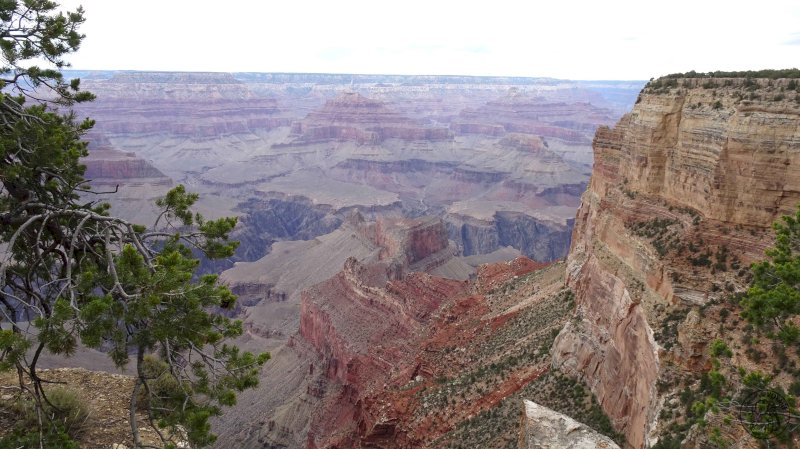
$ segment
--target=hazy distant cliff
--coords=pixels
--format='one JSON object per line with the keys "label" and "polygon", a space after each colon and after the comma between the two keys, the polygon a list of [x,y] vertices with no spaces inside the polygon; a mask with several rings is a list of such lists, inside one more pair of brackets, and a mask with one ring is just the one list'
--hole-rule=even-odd
{"label": "hazy distant cliff", "polygon": [[[769,225],[781,215],[792,211],[800,201],[800,94],[789,80],[692,78],[655,81],[644,89],[631,113],[624,116],[614,128],[599,128],[594,141],[594,170],[578,213],[567,268],[568,283],[576,292],[577,311],[553,344],[554,366],[579,374],[595,393],[603,407],[634,448],[648,447],[664,434],[669,420],[659,416],[660,409],[685,385],[681,374],[706,369],[705,348],[723,326],[712,319],[699,320],[699,307],[728,292],[742,290],[747,265],[762,256],[764,248],[770,244]],[[715,316],[713,307],[705,316]]]}
{"label": "hazy distant cliff", "polygon": [[[184,184],[202,195],[198,206],[206,216],[237,215],[241,217],[235,237],[243,242],[236,256],[238,260],[255,260],[269,252],[273,241],[313,238],[334,230],[353,208],[369,216],[459,216],[458,220],[447,219],[449,236],[466,255],[493,251],[509,244],[532,258],[551,260],[566,255],[570,223],[589,175],[590,139],[598,125],[613,123],[633,100],[641,82],[578,82],[538,78],[365,75],[108,71],[69,73],[82,78],[84,88],[96,94],[96,101],[79,105],[77,112],[98,121],[90,140],[102,139],[104,146],[132,156],[112,161],[96,150],[86,164],[112,186],[122,177],[162,174],[157,185],[153,180],[122,183],[113,208],[126,216],[150,218],[147,203],[164,190],[164,179]],[[319,226],[308,217],[325,217]]]}

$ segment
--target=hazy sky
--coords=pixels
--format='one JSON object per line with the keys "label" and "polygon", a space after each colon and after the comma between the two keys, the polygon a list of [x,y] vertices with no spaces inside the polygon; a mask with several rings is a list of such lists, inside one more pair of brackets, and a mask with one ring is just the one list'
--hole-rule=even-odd
{"label": "hazy sky", "polygon": [[675,72],[800,67],[800,0],[612,0],[577,1],[561,0],[531,1],[485,0],[481,2],[426,0],[380,1],[334,0],[238,0],[209,1],[187,0],[60,0],[63,7],[85,6],[87,21],[82,30],[88,36],[79,52],[70,58],[74,69],[368,73],[542,76],[573,79],[643,79]]}

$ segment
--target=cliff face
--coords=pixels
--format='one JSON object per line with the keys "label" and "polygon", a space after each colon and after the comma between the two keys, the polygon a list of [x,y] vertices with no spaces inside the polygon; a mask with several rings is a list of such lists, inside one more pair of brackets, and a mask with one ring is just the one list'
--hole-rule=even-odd
{"label": "cliff face", "polygon": [[[462,405],[450,407],[444,383],[446,377],[457,378],[469,371],[464,367],[476,363],[476,346],[486,351],[491,336],[503,327],[520,321],[514,312],[500,317],[494,316],[487,300],[473,292],[474,284],[434,277],[424,273],[411,273],[399,280],[389,280],[392,270],[385,263],[363,264],[349,258],[340,274],[303,292],[300,329],[294,345],[300,348],[307,344],[319,358],[308,371],[320,377],[319,388],[314,391],[317,405],[308,425],[306,447],[325,448],[349,447],[404,448],[426,447],[433,440],[446,434],[476,414],[491,408],[542,375],[546,368],[543,364],[516,366],[502,380],[492,379],[496,388],[474,391],[474,385],[463,385]],[[545,266],[524,258],[520,258],[511,263],[484,266],[479,275],[482,288],[495,288]],[[518,354],[540,344],[543,331],[515,339],[514,355],[520,359],[533,357],[533,353]],[[508,354],[499,349],[497,354],[484,354],[481,362],[488,363]],[[426,390],[442,390],[432,394]]]}
{"label": "cliff face", "polygon": [[386,264],[364,265],[351,258],[345,262],[343,270],[337,275],[303,293],[299,336],[307,342],[322,356],[326,378],[337,380],[354,388],[363,388],[383,377],[380,373],[402,365],[414,352],[410,345],[442,301],[464,293],[466,285],[462,282],[437,278],[421,273],[413,273],[401,281],[388,281]]}
{"label": "cliff face", "polygon": [[381,259],[397,259],[402,265],[411,265],[447,248],[449,244],[445,228],[441,220],[437,218],[430,217],[422,220],[379,218],[374,226],[366,226],[362,231],[378,246],[383,248]]}
{"label": "cliff face", "polygon": [[577,306],[574,318],[563,328],[553,347],[554,365],[583,377],[619,430],[625,431],[629,446],[640,449],[656,442],[660,431],[659,408],[673,392],[675,372],[703,370],[707,365],[705,346],[717,333],[713,322],[706,327],[691,310],[729,292],[744,289],[743,270],[737,270],[760,258],[769,242],[768,226],[781,215],[792,211],[800,201],[800,106],[791,90],[783,94],[789,80],[685,79],[665,88],[645,87],[632,112],[624,116],[613,129],[599,128],[594,141],[594,171],[576,220],[567,268],[568,284],[575,290]]}
{"label": "cliff face", "polygon": [[[423,447],[515,447],[520,434],[520,405],[528,398],[597,428],[599,412],[587,389],[550,367],[549,347],[574,306],[569,293],[563,289],[564,262],[548,265],[520,257],[512,261],[482,265],[471,282],[445,279],[418,272],[398,276],[395,266],[403,255],[398,259],[346,260],[340,273],[301,292],[299,331],[275,353],[257,390],[243,393],[238,404],[222,417],[218,447],[269,448],[358,448],[411,449]],[[421,226],[434,234],[436,226]]]}
{"label": "cliff face", "polygon": [[149,162],[136,156],[134,152],[125,152],[115,149],[105,135],[93,130],[88,136],[89,144],[89,155],[80,161],[87,167],[84,176],[94,184],[113,184],[137,182],[142,183],[146,182],[154,184],[171,184],[171,180]]}
{"label": "cliff face", "polygon": [[[232,424],[222,435],[222,448],[235,441],[243,443],[243,447],[306,447],[310,448],[359,447],[358,442],[366,428],[382,428],[384,432],[394,432],[392,423],[385,423],[380,413],[373,415],[363,402],[364,398],[376,391],[382,391],[391,376],[399,376],[406,380],[414,375],[414,360],[418,352],[417,341],[427,333],[426,328],[434,313],[444,302],[463,295],[468,286],[466,282],[433,277],[425,273],[412,273],[399,280],[389,280],[394,275],[392,265],[385,262],[362,263],[349,257],[340,273],[302,292],[299,330],[276,355],[274,365],[267,368],[260,390],[246,395],[243,399],[248,405],[234,410],[224,418]],[[255,421],[252,416],[263,416],[265,420]]]}
{"label": "cliff face", "polygon": [[519,249],[521,253],[536,260],[551,261],[564,258],[567,252],[573,221],[569,220],[564,224],[529,216],[522,212],[496,212],[489,220],[482,220],[459,214],[447,214],[446,219],[450,238],[454,241],[464,255],[486,254],[506,246],[511,246]]}

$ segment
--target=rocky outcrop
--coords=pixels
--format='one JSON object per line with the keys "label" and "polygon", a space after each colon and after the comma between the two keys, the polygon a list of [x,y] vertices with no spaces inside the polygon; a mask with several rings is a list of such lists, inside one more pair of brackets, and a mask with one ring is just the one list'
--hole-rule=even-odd
{"label": "rocky outcrop", "polygon": [[611,111],[596,107],[590,103],[577,101],[558,102],[542,97],[512,91],[507,96],[488,102],[480,108],[463,110],[451,127],[460,133],[477,133],[497,136],[502,131],[513,133],[522,133],[563,140],[572,144],[580,144],[589,145],[592,134],[599,124],[613,124],[613,115]]}
{"label": "rocky outcrop", "polygon": [[[663,396],[673,394],[675,373],[703,369],[705,346],[717,333],[713,324],[699,331],[697,315],[686,311],[722,296],[722,286],[729,291],[741,290],[745,284],[736,269],[760,258],[770,241],[765,232],[780,215],[792,211],[800,201],[800,128],[800,105],[787,95],[777,96],[788,84],[787,80],[675,80],[671,88],[645,88],[632,112],[623,117],[613,129],[599,128],[594,141],[594,171],[577,216],[568,263],[568,284],[576,291],[577,307],[574,319],[565,326],[553,345],[554,366],[580,375],[590,387],[618,429],[623,431],[631,448],[644,448],[658,440],[661,429],[658,412]],[[749,100],[754,89],[760,101]]]}
{"label": "rocky outcrop", "polygon": [[357,93],[345,93],[329,101],[322,108],[309,114],[305,119],[292,124],[292,133],[304,142],[331,140],[351,140],[361,144],[377,144],[387,139],[418,140],[432,141],[452,139],[452,135],[446,127],[425,127],[387,107],[384,102],[367,98]]}
{"label": "rocky outcrop", "polygon": [[363,233],[378,246],[383,248],[381,255],[381,259],[390,259],[407,266],[412,265],[436,253],[446,249],[449,245],[445,227],[441,219],[430,217],[422,219],[401,219],[379,218],[374,225],[363,226]]}
{"label": "rocky outcrop", "polygon": [[149,162],[138,157],[132,152],[125,152],[115,149],[106,136],[94,130],[87,137],[89,154],[80,161],[87,167],[83,176],[94,184],[109,184],[131,182],[144,182],[170,184],[171,182],[166,176]]}
{"label": "rocky outcrop", "polygon": [[580,423],[569,417],[531,401],[525,400],[523,404],[522,427],[519,449],[619,449],[618,445],[611,439]]}
{"label": "rocky outcrop", "polygon": [[500,263],[486,264],[482,265],[478,268],[477,277],[480,281],[481,289],[485,291],[489,291],[519,277],[541,269],[549,265],[548,263],[538,262],[521,256],[505,263]]}
{"label": "rocky outcrop", "polygon": [[[388,281],[388,267],[384,264],[364,265],[353,259],[347,259],[343,271],[333,278],[304,292],[302,300],[299,336],[311,345],[321,358],[321,369],[325,377],[345,386],[336,401],[337,407],[320,412],[311,424],[314,446],[331,447],[337,440],[346,446],[357,433],[358,417],[354,420],[342,412],[351,411],[359,412],[361,395],[387,380],[387,374],[410,367],[416,351],[414,343],[435,310],[445,301],[465,293],[466,283],[432,277],[423,273],[413,273],[399,281]],[[391,432],[390,426],[383,422],[380,433]],[[373,424],[372,434],[377,432]]]}
{"label": "rocky outcrop", "polygon": [[156,182],[169,182],[165,175],[148,162],[138,157],[133,153],[117,151],[109,148],[104,149],[91,149],[89,155],[81,160],[86,167],[85,177],[95,183],[108,183],[130,181],[149,178]]}
{"label": "rocky outcrop", "polygon": [[300,317],[300,292],[333,276],[340,271],[344,261],[351,257],[364,261],[376,261],[380,249],[362,236],[357,228],[346,224],[332,232],[308,240],[277,242],[273,244],[273,250],[267,255],[253,262],[238,262],[231,268],[223,272],[220,278],[238,297],[234,314],[243,319],[250,344],[263,348],[273,348],[287,341],[298,329]]}
{"label": "rocky outcrop", "polygon": [[[234,314],[243,319],[250,343],[271,347],[287,340],[297,329],[301,315],[300,304],[302,291],[337,274],[346,260],[350,258],[361,263],[384,262],[387,279],[396,280],[403,279],[407,273],[418,271],[436,274],[442,277],[461,280],[469,278],[474,272],[474,268],[455,257],[457,251],[450,245],[442,220],[431,217],[419,219],[381,218],[374,222],[368,222],[358,213],[352,213],[340,227],[326,234],[301,240],[274,242],[270,253],[253,262],[239,262],[222,273],[221,278],[239,297]],[[301,218],[290,215],[293,208],[274,215],[289,224],[303,225]],[[319,209],[299,209],[309,214],[308,221],[323,226],[325,216],[318,217]],[[294,237],[314,229],[297,228]],[[286,206],[276,202],[275,206]]]}
{"label": "rocky outcrop", "polygon": [[[374,347],[383,346],[391,342],[407,344],[444,300],[464,292],[465,283],[437,278],[421,273],[412,274],[401,281],[388,282],[387,266],[383,264],[364,265],[352,258],[345,262],[343,270],[337,276],[306,291],[302,296],[300,336],[314,347],[328,361],[324,371],[328,377],[349,384],[353,387],[374,381],[374,373],[368,375],[365,371],[379,371],[391,368],[395,362],[404,358],[411,350],[403,351],[397,348],[390,353],[380,355],[385,361],[373,356],[368,357]],[[361,323],[354,328],[352,322]]]}
{"label": "rocky outcrop", "polygon": [[465,256],[489,253],[505,246],[517,248],[525,255],[535,260],[550,261],[564,258],[568,251],[573,222],[569,220],[565,225],[548,220],[533,217],[522,212],[501,211],[495,213],[490,220],[483,220],[459,214],[447,214],[446,221],[449,235]]}

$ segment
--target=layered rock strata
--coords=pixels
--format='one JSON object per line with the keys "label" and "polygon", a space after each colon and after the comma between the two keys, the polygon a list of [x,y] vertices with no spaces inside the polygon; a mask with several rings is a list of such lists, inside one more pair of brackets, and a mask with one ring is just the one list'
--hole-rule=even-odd
{"label": "layered rock strata", "polygon": [[334,99],[328,100],[324,107],[311,113],[303,120],[292,124],[292,134],[297,135],[302,142],[309,142],[331,140],[352,140],[362,144],[377,144],[386,139],[418,140],[431,141],[452,139],[452,135],[446,127],[425,127],[389,108],[382,101],[367,98],[355,92],[343,94]]}
{"label": "layered rock strata", "polygon": [[[358,208],[408,216],[439,215],[452,205],[464,216],[480,219],[498,212],[521,213],[550,228],[550,222],[560,225],[573,216],[588,175],[588,142],[595,125],[611,122],[605,116],[618,102],[598,92],[611,88],[632,93],[632,83],[579,83],[543,79],[318,75],[308,74],[253,74],[161,72],[82,72],[83,87],[97,95],[97,101],[80,105],[77,112],[97,119],[96,129],[116,148],[147,161],[167,176],[201,194],[198,209],[207,216],[241,216],[238,238],[243,242],[236,260],[254,260],[264,255],[273,241],[289,239],[292,222],[304,222],[304,211],[285,208],[287,213],[299,213],[282,221],[260,211],[260,204],[279,197],[328,209],[331,214]],[[518,234],[500,244],[514,246],[533,258],[554,258],[533,247]],[[319,226],[308,225],[296,238],[309,238],[329,232],[336,227],[336,218]],[[144,210],[136,196],[118,199],[134,203],[130,210]],[[566,252],[565,239],[555,251],[561,256]],[[491,245],[465,245],[474,248],[497,249]],[[106,163],[104,172],[119,170]],[[473,125],[491,130],[468,130]]]}
{"label": "layered rock strata", "polygon": [[270,254],[252,262],[238,262],[231,268],[222,273],[221,278],[239,297],[234,314],[243,319],[246,332],[242,343],[249,347],[274,348],[288,340],[302,323],[301,292],[337,274],[346,260],[351,259],[360,263],[384,263],[388,279],[401,279],[408,273],[416,271],[431,273],[448,278],[460,280],[468,279],[474,272],[473,267],[455,257],[457,250],[449,243],[444,223],[439,219],[431,217],[416,219],[399,219],[381,218],[375,222],[368,222],[360,214],[354,213],[339,228],[321,236],[298,241],[275,242]]}
{"label": "layered rock strata", "polygon": [[84,175],[93,191],[84,195],[87,200],[109,202],[113,205],[115,214],[138,223],[151,224],[158,213],[155,203],[156,199],[164,195],[173,185],[173,181],[150,162],[131,152],[120,151],[100,132],[92,131],[89,135],[88,155],[80,160],[86,168]]}
{"label": "layered rock strata", "polygon": [[600,127],[594,139],[594,171],[577,216],[567,268],[568,284],[577,292],[576,316],[561,331],[553,346],[554,366],[582,376],[618,428],[626,434],[629,446],[638,449],[655,443],[660,435],[659,410],[668,395],[676,373],[706,369],[705,347],[719,332],[712,323],[701,325],[695,314],[685,312],[744,287],[741,268],[762,257],[764,248],[770,244],[768,228],[778,217],[794,210],[800,200],[800,105],[797,92],[782,93],[789,85],[789,80],[684,79],[664,88],[649,87],[642,91],[635,107],[612,128]]}

